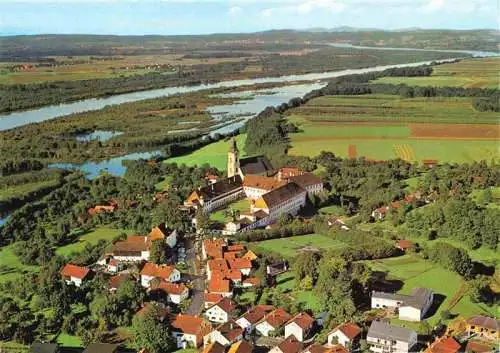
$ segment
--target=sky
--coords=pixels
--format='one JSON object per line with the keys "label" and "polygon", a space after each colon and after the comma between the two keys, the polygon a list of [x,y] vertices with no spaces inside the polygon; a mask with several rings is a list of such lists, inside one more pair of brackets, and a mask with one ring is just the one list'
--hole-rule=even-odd
{"label": "sky", "polygon": [[0,0],[0,34],[45,34],[49,33],[112,34],[134,35],[149,34],[199,34],[233,32],[252,32],[275,29],[332,28],[342,26],[369,28],[396,29],[413,27],[428,28],[469,29],[486,28],[499,29],[499,0]]}

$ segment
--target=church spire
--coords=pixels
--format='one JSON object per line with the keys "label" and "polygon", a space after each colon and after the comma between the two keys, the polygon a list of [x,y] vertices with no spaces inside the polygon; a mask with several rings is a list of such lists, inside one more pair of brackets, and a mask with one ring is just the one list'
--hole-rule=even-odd
{"label": "church spire", "polygon": [[231,141],[229,150],[228,155],[227,171],[228,177],[232,177],[234,176],[239,175],[240,162],[239,161],[239,153],[236,141],[234,138]]}

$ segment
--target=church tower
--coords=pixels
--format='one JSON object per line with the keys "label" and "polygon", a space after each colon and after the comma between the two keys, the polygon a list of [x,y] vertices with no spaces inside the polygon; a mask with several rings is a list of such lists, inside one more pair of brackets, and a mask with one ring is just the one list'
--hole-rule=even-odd
{"label": "church tower", "polygon": [[231,140],[231,144],[228,153],[227,171],[228,177],[233,177],[239,175],[240,164],[239,157],[239,153],[236,141],[234,138]]}

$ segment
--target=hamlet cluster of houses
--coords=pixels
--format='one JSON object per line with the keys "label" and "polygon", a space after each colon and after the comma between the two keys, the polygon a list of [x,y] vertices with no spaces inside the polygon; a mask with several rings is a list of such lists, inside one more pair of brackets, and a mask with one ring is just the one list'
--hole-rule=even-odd
{"label": "hamlet cluster of houses", "polygon": [[240,219],[227,223],[223,233],[229,235],[241,231],[262,228],[274,223],[283,214],[296,215],[299,210],[305,206],[307,195],[313,195],[323,191],[323,182],[313,174],[304,172],[297,168],[283,168],[276,170],[265,156],[255,156],[244,158],[239,158],[239,152],[236,142],[233,140],[228,153],[227,178],[220,180],[211,179],[209,185],[200,188],[192,192],[185,203],[186,206],[201,210],[206,214],[223,207],[234,201],[244,198],[249,199],[251,204],[249,212],[241,214]]}

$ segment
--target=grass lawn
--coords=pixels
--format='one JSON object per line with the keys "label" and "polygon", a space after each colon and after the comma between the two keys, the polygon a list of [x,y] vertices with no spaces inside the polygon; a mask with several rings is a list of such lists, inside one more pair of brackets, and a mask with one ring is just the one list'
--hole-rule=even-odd
{"label": "grass lawn", "polygon": [[388,83],[395,84],[404,83],[411,86],[456,86],[468,88],[498,88],[499,83],[498,74],[500,70],[500,58],[479,58],[475,59],[463,60],[462,62],[439,65],[433,68],[433,74],[429,77],[383,77],[373,82],[380,83]]}
{"label": "grass lawn", "polygon": [[23,184],[0,189],[0,200],[5,199],[27,195],[42,189],[51,187],[55,187],[59,185],[59,179],[57,178],[52,179]]}
{"label": "grass lawn", "polygon": [[30,266],[22,264],[17,256],[13,253],[13,245],[9,245],[0,249],[0,282],[15,279],[20,273],[25,272],[39,272],[39,266]]}
{"label": "grass lawn", "polygon": [[[226,170],[227,166],[227,154],[229,149],[230,141],[222,140],[203,147],[187,155],[167,159],[164,163],[170,163],[185,164],[189,166],[208,164],[220,170]],[[245,155],[244,151],[243,151],[246,138],[246,134],[235,136],[240,152],[240,157]]]}
{"label": "grass lawn", "polygon": [[134,232],[120,229],[107,228],[103,227],[104,228],[98,228],[91,232],[83,235],[78,238],[76,242],[67,245],[59,248],[55,252],[60,255],[67,256],[74,252],[78,252],[82,250],[87,243],[95,244],[102,239],[106,241],[111,241],[115,237],[120,234],[124,232],[130,235]]}
{"label": "grass lawn", "polygon": [[62,333],[58,335],[57,339],[57,343],[62,346],[65,347],[83,347],[83,343],[81,340],[78,336],[71,335],[64,333]]}
{"label": "grass lawn", "polygon": [[335,205],[332,205],[328,206],[322,207],[318,209],[318,213],[321,214],[337,216],[343,216],[345,215],[345,211],[342,207]]}
{"label": "grass lawn", "polygon": [[245,198],[244,199],[234,202],[228,205],[223,209],[210,213],[210,220],[218,222],[227,222],[231,221],[231,217],[229,216],[227,217],[224,215],[225,211],[230,209],[241,212],[240,213],[240,214],[251,211],[250,210],[250,206],[251,206],[249,199]]}
{"label": "grass lawn", "polygon": [[322,250],[340,248],[346,245],[343,243],[330,237],[319,234],[312,234],[306,235],[276,239],[261,241],[263,242],[253,243],[256,247],[256,251],[268,251],[279,254],[288,258],[292,258],[300,254],[297,250],[307,246],[313,247]]}
{"label": "grass lawn", "polygon": [[295,281],[294,272],[290,271],[277,276],[277,287],[280,291],[288,293],[293,296],[296,302],[302,303],[305,309],[311,310],[315,313],[320,312],[321,310],[320,304],[317,298],[312,291],[304,291],[295,289]]}
{"label": "grass lawn", "polygon": [[457,314],[466,317],[476,314],[494,315],[498,307],[489,308],[479,304],[472,303],[466,294],[457,303],[450,308],[453,297],[459,297],[462,292],[461,287],[464,283],[463,279],[457,274],[447,270],[438,265],[414,256],[407,255],[402,257],[367,262],[374,271],[388,272],[388,279],[399,280],[403,281],[404,285],[399,292],[403,294],[409,294],[415,287],[424,287],[432,289],[438,295],[442,295],[444,300],[436,311],[429,319],[430,324],[435,324],[440,318],[440,311],[447,309],[453,314]]}

